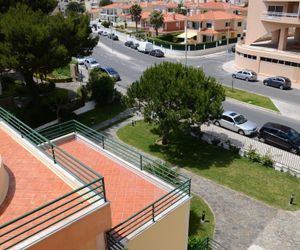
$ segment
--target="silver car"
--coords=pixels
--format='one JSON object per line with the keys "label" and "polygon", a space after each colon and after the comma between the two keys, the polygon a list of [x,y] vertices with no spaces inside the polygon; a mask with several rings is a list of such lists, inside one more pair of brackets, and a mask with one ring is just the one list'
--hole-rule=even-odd
{"label": "silver car", "polygon": [[91,58],[86,58],[84,62],[85,68],[88,69],[100,68],[100,65],[95,59]]}
{"label": "silver car", "polygon": [[256,133],[257,131],[257,126],[258,125],[253,122],[249,121],[242,115],[236,112],[232,111],[227,111],[222,114],[222,115],[221,119],[216,121],[215,120],[215,125],[217,125],[228,129],[237,132],[242,135],[251,135]]}
{"label": "silver car", "polygon": [[257,75],[254,71],[248,70],[241,70],[236,73],[232,74],[232,77],[235,78],[244,80],[249,81],[257,81]]}

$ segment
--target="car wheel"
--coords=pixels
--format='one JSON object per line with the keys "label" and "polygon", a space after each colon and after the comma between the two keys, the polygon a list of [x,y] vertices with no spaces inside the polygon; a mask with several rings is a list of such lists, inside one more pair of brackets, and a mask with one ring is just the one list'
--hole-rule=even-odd
{"label": "car wheel", "polygon": [[245,79],[248,83],[249,79],[247,76]]}
{"label": "car wheel", "polygon": [[268,86],[268,82],[266,81],[265,81],[262,83],[266,86]]}
{"label": "car wheel", "polygon": [[283,84],[282,86],[281,84],[279,88],[281,89],[279,90],[281,90],[285,89],[284,88]]}
{"label": "car wheel", "polygon": [[234,78],[236,78],[236,75],[234,74],[231,76]]}
{"label": "car wheel", "polygon": [[262,137],[261,138],[260,136],[259,141],[263,143],[265,142],[265,139]]}
{"label": "car wheel", "polygon": [[216,121],[213,123],[217,126],[221,126],[219,122],[217,121]]}
{"label": "car wheel", "polygon": [[245,135],[245,132],[243,130],[239,130],[238,133],[241,135]]}
{"label": "car wheel", "polygon": [[291,153],[296,154],[298,153],[297,149],[293,148],[291,148],[290,151]]}

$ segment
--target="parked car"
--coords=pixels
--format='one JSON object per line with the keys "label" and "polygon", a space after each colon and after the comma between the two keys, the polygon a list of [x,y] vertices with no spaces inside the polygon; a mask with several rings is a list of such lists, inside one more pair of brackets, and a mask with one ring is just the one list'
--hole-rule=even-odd
{"label": "parked car", "polygon": [[136,49],[140,52],[146,53],[150,53],[153,49],[153,44],[149,42],[140,42],[138,48]]}
{"label": "parked car", "polygon": [[257,81],[257,75],[254,71],[248,70],[241,70],[231,76],[234,78],[236,78],[248,81]]}
{"label": "parked car", "polygon": [[231,48],[231,52],[234,53],[235,53],[236,49],[236,46],[234,44]]}
{"label": "parked car", "polygon": [[164,53],[160,50],[159,49],[155,49],[153,50],[149,53],[151,56],[160,57],[164,57]]}
{"label": "parked car", "polygon": [[84,64],[87,70],[88,69],[100,68],[100,64],[93,58],[86,58]]}
{"label": "parked car", "polygon": [[98,35],[102,35],[103,34],[103,30],[99,30],[101,31],[98,31]]}
{"label": "parked car", "polygon": [[261,142],[265,142],[272,145],[285,150],[289,151],[293,153],[298,154],[300,153],[300,134],[295,130],[287,126],[275,123],[274,123],[269,122],[262,126],[262,127],[259,131],[258,137]]}
{"label": "parked car", "polygon": [[102,34],[104,36],[108,36],[109,33],[105,31],[103,31]]}
{"label": "parked car", "polygon": [[119,73],[111,67],[101,67],[100,70],[105,73],[109,75],[109,76],[117,81],[121,80]]}
{"label": "parked car", "polygon": [[276,77],[271,77],[263,80],[263,84],[267,86],[270,86],[280,88],[281,90],[286,89],[290,89],[291,87],[291,80],[288,78],[281,76],[274,76]]}
{"label": "parked car", "polygon": [[75,59],[79,65],[83,65],[85,61],[86,58],[82,56],[80,56],[80,55],[75,58]]}
{"label": "parked car", "polygon": [[108,38],[109,38],[116,41],[119,40],[118,36],[113,33],[109,33],[111,34],[108,34]]}
{"label": "parked car", "polygon": [[125,46],[130,47],[131,47],[131,46],[133,43],[133,41],[126,41],[124,44]]}
{"label": "parked car", "polygon": [[216,121],[215,120],[215,125],[217,125],[228,129],[237,132],[242,135],[252,135],[256,133],[257,131],[257,125],[253,122],[249,121],[242,115],[236,112],[232,111],[227,111],[222,114],[222,115],[221,119]]}
{"label": "parked car", "polygon": [[139,45],[139,43],[133,43],[130,47],[133,49],[138,49]]}

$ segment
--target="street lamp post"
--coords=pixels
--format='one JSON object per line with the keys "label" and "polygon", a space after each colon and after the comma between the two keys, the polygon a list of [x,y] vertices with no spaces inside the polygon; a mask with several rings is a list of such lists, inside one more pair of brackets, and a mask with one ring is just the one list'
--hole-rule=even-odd
{"label": "street lamp post", "polygon": [[111,40],[111,49],[113,53],[113,44],[112,31],[112,25],[110,25],[110,30],[111,38],[110,36]]}
{"label": "street lamp post", "polygon": [[185,19],[185,67],[187,67],[187,19]]}

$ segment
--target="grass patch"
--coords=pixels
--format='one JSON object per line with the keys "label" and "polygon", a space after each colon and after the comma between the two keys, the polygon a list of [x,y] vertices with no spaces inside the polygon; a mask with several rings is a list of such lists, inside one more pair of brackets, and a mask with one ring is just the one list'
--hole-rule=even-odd
{"label": "grass patch", "polygon": [[[191,201],[190,213],[189,226],[189,237],[196,237],[202,239],[206,237],[213,237],[215,224],[214,217],[213,213],[212,212],[208,206],[200,197],[193,195],[193,197]],[[206,215],[205,218],[205,223],[201,224],[200,225],[200,221],[201,217],[204,210]]]}
{"label": "grass patch", "polygon": [[110,119],[114,117],[126,109],[126,107],[119,102],[113,102],[113,103],[103,106],[96,106],[95,109],[77,116],[77,120],[82,123],[88,126],[92,126],[100,123],[106,120]]}
{"label": "grass patch", "polygon": [[231,87],[223,86],[225,89],[225,95],[229,97],[246,103],[258,106],[269,109],[275,111],[279,111],[270,98],[241,90],[237,89],[232,89]]}
{"label": "grass patch", "polygon": [[71,77],[70,67],[69,63],[67,66],[61,68],[55,69],[50,75],[49,73],[49,77],[59,79],[63,78],[67,78]]}
{"label": "grass patch", "polygon": [[[118,137],[125,142],[148,153],[160,158],[174,165],[185,168],[199,175],[203,176],[262,201],[273,206],[288,210],[298,210],[300,207],[300,180],[288,174],[278,172],[273,169],[264,167],[259,164],[251,162],[248,159],[241,157],[237,154],[219,147],[208,144],[200,140],[184,135],[171,136],[169,145],[162,146],[155,143],[159,137],[155,132],[155,127],[140,120],[134,128],[130,125],[121,128],[117,133]],[[289,205],[289,198],[292,193],[296,195],[295,205]]]}

